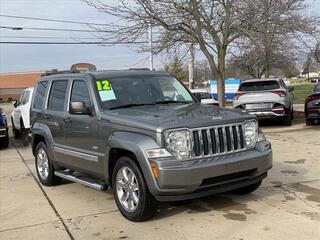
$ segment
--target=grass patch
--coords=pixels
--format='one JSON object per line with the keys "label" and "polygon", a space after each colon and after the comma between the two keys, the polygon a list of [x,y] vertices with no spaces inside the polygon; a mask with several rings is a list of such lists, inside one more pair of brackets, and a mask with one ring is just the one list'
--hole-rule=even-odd
{"label": "grass patch", "polygon": [[314,85],[312,84],[303,84],[299,85],[295,85],[294,88],[295,88],[293,92],[294,102],[296,104],[303,104],[304,102],[306,97],[311,93],[314,88]]}

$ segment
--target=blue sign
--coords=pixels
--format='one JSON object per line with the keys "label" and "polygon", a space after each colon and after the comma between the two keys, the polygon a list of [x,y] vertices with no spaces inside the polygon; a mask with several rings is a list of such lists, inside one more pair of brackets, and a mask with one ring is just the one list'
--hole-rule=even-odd
{"label": "blue sign", "polygon": [[[226,79],[225,82],[225,99],[228,101],[233,101],[234,96],[237,91],[238,91],[241,80],[239,79]],[[217,80],[210,80],[210,87],[212,96],[216,99],[218,99],[217,86]]]}

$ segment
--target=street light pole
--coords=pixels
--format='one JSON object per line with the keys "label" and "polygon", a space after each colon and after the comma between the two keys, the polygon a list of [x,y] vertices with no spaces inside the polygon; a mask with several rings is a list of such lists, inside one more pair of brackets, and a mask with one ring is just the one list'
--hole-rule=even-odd
{"label": "street light pole", "polygon": [[153,47],[152,32],[152,26],[150,22],[149,25],[149,46],[150,54],[149,58],[150,62],[150,71],[153,71],[154,68],[153,63]]}
{"label": "street light pole", "polygon": [[192,89],[194,88],[194,45],[192,42],[190,47],[189,54],[189,67],[188,65],[189,71],[189,88]]}

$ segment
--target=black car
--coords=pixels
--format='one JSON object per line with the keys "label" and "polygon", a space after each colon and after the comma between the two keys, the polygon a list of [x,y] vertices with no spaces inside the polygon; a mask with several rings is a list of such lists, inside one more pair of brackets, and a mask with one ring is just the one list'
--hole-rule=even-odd
{"label": "black car", "polygon": [[8,129],[7,120],[4,112],[3,109],[0,108],[0,148],[7,148],[9,144],[9,138]]}
{"label": "black car", "polygon": [[310,95],[308,95],[305,101],[305,117],[306,125],[311,126],[311,125],[315,125],[318,120],[319,123],[320,119],[320,83],[318,83],[315,87],[313,91]]}

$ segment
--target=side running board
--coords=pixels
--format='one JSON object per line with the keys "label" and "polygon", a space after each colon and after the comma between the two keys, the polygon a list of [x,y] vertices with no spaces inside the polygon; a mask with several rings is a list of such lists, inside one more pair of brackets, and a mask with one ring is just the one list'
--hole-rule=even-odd
{"label": "side running board", "polygon": [[75,175],[69,172],[65,171],[56,171],[53,173],[57,176],[70,181],[74,182],[79,183],[88,187],[98,190],[102,191],[106,191],[108,188],[108,186],[104,183],[100,182],[93,178],[91,178],[87,176]]}

